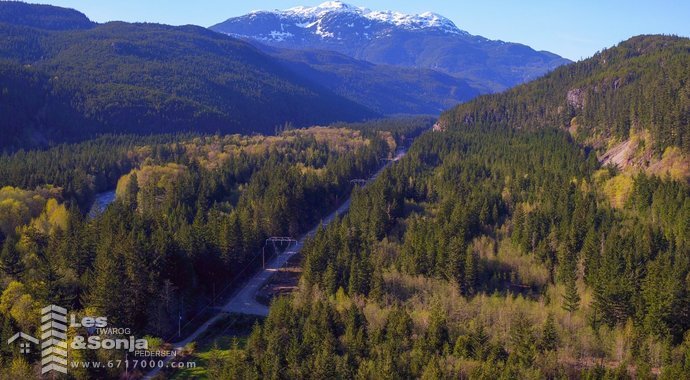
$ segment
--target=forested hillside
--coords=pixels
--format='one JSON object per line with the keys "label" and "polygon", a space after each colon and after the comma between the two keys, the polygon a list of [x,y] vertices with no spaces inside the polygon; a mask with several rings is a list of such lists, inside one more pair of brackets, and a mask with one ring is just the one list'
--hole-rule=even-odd
{"label": "forested hillside", "polygon": [[88,19],[84,14],[72,9],[65,8],[48,5],[30,4],[18,1],[3,1],[0,7],[0,22],[26,26],[42,29],[53,30],[62,30],[87,29],[95,26],[96,24]]}
{"label": "forested hillside", "polygon": [[[108,317],[109,324],[129,327],[138,336],[149,335],[150,344],[175,336],[181,315],[185,334],[207,318],[209,311],[261,264],[260,253],[267,235],[299,236],[345,200],[354,185],[349,180],[368,176],[408,137],[431,125],[429,120],[422,118],[397,122],[382,121],[363,124],[283,130],[278,136],[207,135],[109,136],[76,144],[64,144],[45,151],[20,152],[0,157],[0,337],[9,336],[20,330],[33,334],[39,329],[40,306],[50,304],[62,305],[79,314],[97,313]],[[29,379],[33,357],[23,357],[15,348],[0,349],[0,376]],[[87,218],[82,211],[95,192],[116,185],[116,200],[102,215]],[[70,373],[77,378],[116,378],[120,372],[116,368],[108,370],[78,370]],[[93,351],[97,359],[123,359],[123,351]],[[70,360],[84,359],[80,351],[70,351]]]}
{"label": "forested hillside", "polygon": [[[64,18],[61,12],[46,15],[41,7],[23,4],[32,23],[21,17],[3,17],[0,24],[0,66],[0,111],[5,115],[0,122],[0,149],[45,145],[71,139],[83,139],[101,133],[169,133],[178,131],[215,132],[270,133],[286,123],[302,126],[339,121],[352,121],[375,117],[376,113],[305,79],[249,44],[199,27],[190,26],[176,27],[154,24],[132,24],[113,22],[83,29],[49,30]],[[17,4],[0,1],[0,15],[15,9]]]}
{"label": "forested hillside", "polygon": [[[184,348],[175,347],[175,360],[199,363],[198,368],[164,368],[161,377],[224,379],[686,379],[690,373],[690,39],[670,36],[639,36],[503,93],[480,97],[445,112],[438,121],[427,117],[370,120],[380,112],[438,105],[443,99],[410,89],[423,80],[432,94],[470,91],[463,81],[444,81],[444,75],[407,68],[388,69],[327,52],[273,51],[273,56],[247,43],[199,27],[113,22],[97,25],[75,10],[0,1],[0,341],[7,341],[18,332],[42,336],[41,307],[55,303],[77,316],[106,316],[109,326],[132,330],[108,333],[75,326],[67,328],[68,360],[106,363],[133,359],[124,349],[81,350],[71,345],[77,334],[126,339],[130,335],[148,340],[150,350],[167,350],[191,340]],[[270,265],[264,269],[289,283],[274,292],[251,291],[250,302],[270,302],[270,313],[247,322],[224,306],[262,266],[262,253],[276,254],[290,247],[290,269]],[[31,379],[41,371],[40,351],[0,344],[0,379]],[[481,42],[449,23],[432,35],[406,40],[407,28],[391,38],[379,22],[385,49],[408,40],[402,56],[425,47],[408,42],[437,40],[429,59],[445,39]],[[151,368],[75,366],[66,377],[77,379],[137,378]],[[104,191],[115,198],[102,212],[86,213]],[[270,236],[305,237],[291,247],[267,244]],[[444,20],[430,13],[420,18],[436,24]],[[293,26],[321,33],[321,24]],[[502,48],[519,55],[521,47],[505,43]],[[322,7],[351,9],[334,1]],[[369,15],[352,9],[339,16]]]}
{"label": "forested hillside", "polygon": [[416,142],[406,158],[384,173],[373,185],[356,194],[349,214],[323,230],[304,248],[303,273],[298,293],[275,301],[265,322],[255,327],[246,344],[211,350],[207,371],[209,378],[375,378],[379,379],[534,378],[647,378],[660,373],[663,378],[680,378],[690,370],[690,339],[687,315],[690,310],[690,189],[687,184],[641,175],[635,177],[632,195],[621,211],[610,207],[594,178],[599,170],[596,158],[578,146],[566,133],[557,130],[515,131],[498,127],[487,130],[467,130],[455,125],[450,131],[429,133]]}
{"label": "forested hillside", "polygon": [[279,58],[292,70],[337,93],[360,104],[364,104],[376,111],[385,115],[406,114],[428,114],[437,115],[448,108],[476,97],[480,92],[469,85],[465,80],[430,69],[418,68],[410,68],[381,64],[377,64],[355,59],[339,53],[321,50],[311,51],[273,48],[256,43],[262,50],[275,57]]}
{"label": "forested hillside", "polygon": [[640,159],[642,167],[661,157],[668,147],[677,147],[687,156],[690,152],[690,39],[678,37],[654,35],[634,37],[612,48],[603,51],[586,60],[561,67],[542,78],[500,94],[479,97],[476,101],[458,106],[444,115],[447,125],[480,126],[497,125],[520,129],[555,127],[569,130],[580,142],[593,145],[602,153],[616,144],[633,139],[638,152],[629,155],[631,160]]}
{"label": "forested hillside", "polygon": [[571,378],[575,379],[686,378],[690,370],[690,186],[685,178],[602,164],[589,143],[598,143],[601,149],[646,132],[647,149],[666,156],[670,148],[687,153],[687,113],[686,108],[688,40],[672,37],[637,37],[586,61],[559,69],[543,79],[502,94],[479,98],[446,113],[434,130],[417,139],[405,158],[388,169],[371,185],[355,193],[349,214],[322,230],[304,246],[299,289],[289,296],[275,299],[267,320],[255,326],[247,341],[204,351],[208,378],[329,378],[514,379]]}

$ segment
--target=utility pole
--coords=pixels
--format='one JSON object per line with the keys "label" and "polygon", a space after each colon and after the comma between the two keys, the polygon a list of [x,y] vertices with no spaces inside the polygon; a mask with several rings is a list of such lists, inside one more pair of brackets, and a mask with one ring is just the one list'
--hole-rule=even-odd
{"label": "utility pole", "polygon": [[262,266],[265,270],[265,249],[266,245],[270,242],[273,244],[274,252],[274,253],[278,253],[277,252],[276,242],[283,243],[288,243],[288,249],[291,244],[296,244],[297,242],[296,240],[291,237],[277,236],[267,238],[264,245],[262,248]]}

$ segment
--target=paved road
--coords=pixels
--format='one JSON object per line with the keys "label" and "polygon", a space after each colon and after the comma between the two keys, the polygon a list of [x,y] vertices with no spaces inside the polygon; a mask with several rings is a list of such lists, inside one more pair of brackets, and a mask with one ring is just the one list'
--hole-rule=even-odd
{"label": "paved road", "polygon": [[[285,265],[289,259],[301,250],[306,240],[314,236],[319,227],[317,226],[304,235],[297,242],[293,244],[284,252],[277,255],[267,262],[265,268],[256,274],[244,284],[242,288],[237,291],[233,297],[222,309],[226,312],[264,316],[268,315],[269,308],[256,300],[256,296],[259,290],[269,281],[271,277]],[[348,198],[337,210],[323,219],[322,224],[327,225],[333,221],[337,215],[341,215],[349,209],[350,199]]]}
{"label": "paved road", "polygon": [[[316,233],[319,226],[315,227],[304,235],[286,251],[271,259],[266,265],[265,269],[258,272],[246,282],[242,286],[226,304],[211,318],[190,335],[181,341],[174,343],[172,351],[179,352],[188,344],[194,341],[226,313],[235,313],[264,316],[268,315],[269,308],[256,300],[256,294],[261,288],[290,258],[301,250],[305,241]],[[325,226],[329,224],[338,216],[347,212],[351,202],[351,198],[349,198],[335,211],[322,220],[321,224]],[[393,160],[384,166],[368,179],[367,183],[373,182],[387,166],[403,157],[406,153],[406,149],[401,149]],[[161,370],[156,369],[145,376],[144,379],[153,379]],[[170,356],[163,361],[169,361],[174,357]]]}
{"label": "paved road", "polygon": [[[292,246],[269,261],[264,269],[256,274],[249,280],[244,285],[222,309],[223,311],[233,313],[267,316],[269,308],[256,300],[256,295],[263,285],[281,268],[286,264],[289,259],[301,250],[306,240],[314,236],[320,226],[316,226],[305,234]],[[342,215],[348,211],[350,204],[350,197],[335,211],[322,220],[321,224],[325,226],[331,223],[338,215]],[[372,182],[388,165],[385,165],[369,178],[368,182]],[[401,149],[393,160],[396,161],[403,157],[406,151]]]}

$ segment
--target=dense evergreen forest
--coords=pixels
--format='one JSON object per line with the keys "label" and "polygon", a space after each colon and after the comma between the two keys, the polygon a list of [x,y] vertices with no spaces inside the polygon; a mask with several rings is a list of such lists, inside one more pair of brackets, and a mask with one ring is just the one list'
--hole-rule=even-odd
{"label": "dense evergreen forest", "polygon": [[[690,366],[690,39],[667,36],[639,36],[502,94],[483,96],[444,113],[432,128],[432,118],[393,119],[296,129],[292,127],[328,120],[360,120],[377,114],[295,75],[249,44],[196,27],[121,23],[93,24],[80,13],[42,8],[0,4],[0,87],[0,263],[0,339],[6,341],[19,330],[40,336],[40,308],[49,304],[61,305],[80,316],[105,315],[112,326],[123,326],[160,348],[195,329],[258,267],[267,236],[301,236],[352,194],[349,212],[317,230],[300,251],[300,283],[292,293],[273,298],[269,315],[229,347],[214,346],[205,353],[202,374],[211,379],[686,379]],[[1,344],[0,379],[29,379],[36,373],[41,353],[20,354],[18,347]],[[362,188],[349,180],[369,177],[415,136],[407,155]],[[607,159],[604,152],[633,139],[635,166]],[[119,368],[74,368],[68,378],[121,378]],[[69,350],[70,360],[123,359],[123,351]],[[97,193],[114,190],[117,198],[102,214],[86,216]],[[40,151],[21,147],[53,146]],[[250,134],[258,130],[275,135]]]}
{"label": "dense evergreen forest", "polygon": [[6,1],[0,8],[0,22],[9,23],[47,30],[63,30],[86,29],[94,27],[95,23],[91,21],[82,13],[73,9],[64,8],[48,5],[34,4],[30,4],[18,1]]}
{"label": "dense evergreen forest", "polygon": [[[48,184],[61,188],[60,198],[79,206],[84,211],[91,203],[95,194],[115,187],[120,177],[148,158],[155,160],[162,160],[164,155],[171,150],[164,145],[177,141],[191,139],[199,135],[157,135],[145,137],[132,135],[107,135],[80,143],[62,144],[46,150],[21,150],[13,154],[0,154],[0,187],[11,186],[26,189],[34,189]],[[146,145],[154,148],[145,149]]]}
{"label": "dense evergreen forest", "polygon": [[497,379],[608,379],[687,378],[690,368],[690,187],[685,176],[651,175],[648,171],[600,164],[597,150],[645,129],[657,155],[670,147],[688,152],[687,68],[688,40],[674,37],[644,36],[631,39],[588,60],[558,69],[544,78],[501,94],[481,97],[444,114],[434,130],[417,139],[405,158],[388,169],[371,185],[355,192],[349,213],[323,229],[304,246],[299,291],[274,300],[268,319],[254,327],[247,341],[206,352],[208,378],[218,378]]}
{"label": "dense evergreen forest", "polygon": [[488,130],[462,130],[429,133],[421,137],[402,161],[387,171],[371,186],[356,192],[349,214],[321,231],[303,250],[303,274],[298,292],[291,297],[276,299],[265,322],[255,327],[246,345],[217,353],[208,371],[222,378],[425,378],[535,378],[649,378],[655,374],[665,378],[681,378],[690,371],[689,311],[690,307],[690,189],[687,184],[639,174],[630,197],[622,209],[611,208],[594,177],[600,170],[596,161],[563,132],[552,130],[522,132],[496,128]]}
{"label": "dense evergreen forest", "polygon": [[590,58],[573,64],[562,66],[542,78],[499,94],[484,96],[449,111],[445,115],[451,124],[461,123],[474,126],[499,125],[524,129],[530,128],[557,127],[567,128],[582,142],[607,147],[606,142],[625,140],[644,130],[650,132],[652,148],[658,153],[671,146],[680,147],[685,154],[690,153],[690,65],[690,39],[680,37],[653,35],[634,37],[614,47],[601,51]]}
{"label": "dense evergreen forest", "polygon": [[204,133],[272,133],[275,127],[289,122],[299,127],[341,121],[353,121],[373,118],[379,115],[366,107],[346,99],[299,75],[248,43],[196,26],[177,27],[155,24],[133,24],[118,22],[95,24],[79,12],[61,8],[2,1],[0,5],[0,69],[0,111],[4,116],[0,121],[0,151],[28,147],[43,147],[66,141],[82,140],[104,133],[170,133],[182,131]]}
{"label": "dense evergreen forest", "polygon": [[[46,151],[23,151],[0,157],[3,183],[0,187],[0,286],[0,334],[5,340],[19,330],[34,333],[40,325],[38,309],[46,304],[58,304],[78,313],[105,315],[112,326],[128,326],[137,336],[176,337],[179,316],[192,327],[204,319],[204,312],[228,295],[243,277],[262,264],[258,257],[267,235],[299,236],[346,199],[353,186],[349,179],[367,177],[409,136],[431,126],[431,119],[419,118],[414,121],[384,121],[357,125],[284,130],[275,136],[207,135],[107,136],[77,144],[62,145]],[[0,350],[3,374],[14,378],[25,376],[30,369],[16,348],[5,346]],[[116,201],[102,214],[90,219],[84,216],[85,206],[95,192],[116,186]],[[85,371],[71,374],[76,378],[114,376],[111,372]],[[70,359],[81,359],[82,352],[72,350]],[[114,354],[99,351],[102,359]]]}

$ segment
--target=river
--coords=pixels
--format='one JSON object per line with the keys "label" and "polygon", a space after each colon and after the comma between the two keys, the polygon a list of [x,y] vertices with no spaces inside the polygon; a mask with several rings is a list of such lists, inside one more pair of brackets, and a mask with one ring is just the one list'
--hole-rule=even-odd
{"label": "river", "polygon": [[115,199],[115,189],[103,192],[102,192],[95,195],[95,198],[87,214],[88,218],[92,219],[98,216],[105,211],[108,205],[110,205]]}

